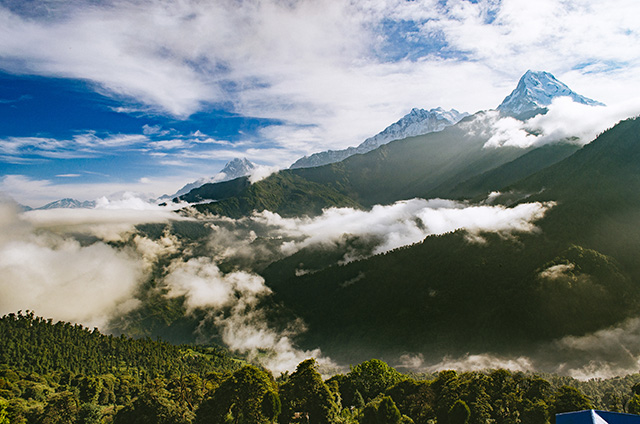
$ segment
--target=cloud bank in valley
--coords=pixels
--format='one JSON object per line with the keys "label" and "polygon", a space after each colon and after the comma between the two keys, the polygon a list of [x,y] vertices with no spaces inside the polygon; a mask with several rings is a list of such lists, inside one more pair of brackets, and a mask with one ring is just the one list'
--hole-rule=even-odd
{"label": "cloud bank in valley", "polygon": [[254,214],[252,219],[265,224],[294,239],[283,243],[281,249],[286,254],[291,254],[303,248],[315,245],[329,245],[336,244],[346,236],[374,238],[377,242],[373,254],[384,253],[396,248],[419,242],[430,235],[441,234],[463,229],[467,232],[469,241],[482,242],[481,232],[493,232],[506,236],[521,232],[529,232],[537,230],[533,222],[543,217],[546,211],[555,205],[551,202],[545,203],[528,203],[509,208],[503,206],[475,205],[444,199],[413,199],[394,203],[390,205],[376,205],[369,211],[355,210],[351,208],[329,208],[319,217],[283,218],[276,214],[268,211]]}
{"label": "cloud bank in valley", "polygon": [[85,246],[73,238],[35,226],[19,217],[12,205],[0,202],[0,260],[0,314],[29,309],[42,316],[79,323],[89,326],[105,327],[112,316],[126,313],[138,305],[133,294],[144,274],[141,263],[136,256],[128,252],[117,250],[101,241]]}
{"label": "cloud bank in valley", "polygon": [[449,369],[464,371],[479,371],[500,368],[505,368],[514,371],[529,371],[533,370],[566,375],[584,381],[595,378],[605,379],[640,372],[640,318],[632,317],[617,325],[580,336],[569,336],[547,343],[542,344],[526,355],[516,356],[497,355],[492,353],[472,353],[457,357],[448,356],[437,362],[430,362],[421,354],[407,354],[400,358],[397,367],[402,369],[434,372]]}
{"label": "cloud bank in valley", "polygon": [[[166,298],[182,297],[188,315],[198,310],[204,312],[203,328],[212,324],[229,348],[258,361],[276,373],[294,370],[297,364],[308,357],[316,357],[325,370],[336,366],[318,350],[306,351],[296,349],[291,337],[304,330],[304,325],[296,320],[281,331],[269,325],[265,310],[260,307],[260,302],[272,293],[261,276],[245,271],[222,273],[212,257],[183,258],[191,251],[176,236],[167,230],[159,237],[151,239],[136,232],[135,225],[190,220],[167,209],[140,204],[137,197],[109,202],[105,200],[95,209],[56,209],[18,213],[17,206],[7,201],[0,204],[0,314],[30,309],[40,316],[98,327],[103,331],[109,331],[111,319],[121,317],[143,305],[136,297],[141,286],[150,276],[159,259],[174,257],[179,252],[178,258],[171,261],[165,274],[158,284],[167,291]],[[232,249],[237,238],[216,237],[211,240],[225,240]],[[204,341],[210,341],[211,334],[204,330],[197,334]],[[222,250],[217,256],[224,259],[232,254]],[[116,242],[123,247],[116,247],[108,242]]]}

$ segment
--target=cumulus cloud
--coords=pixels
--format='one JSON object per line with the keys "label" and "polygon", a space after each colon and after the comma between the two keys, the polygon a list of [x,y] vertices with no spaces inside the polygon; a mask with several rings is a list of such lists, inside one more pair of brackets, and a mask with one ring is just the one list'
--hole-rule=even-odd
{"label": "cumulus cloud", "polygon": [[525,148],[563,141],[581,145],[587,144],[603,131],[613,126],[622,119],[640,115],[640,101],[635,100],[629,101],[613,106],[589,106],[573,102],[569,97],[561,97],[554,100],[548,108],[548,112],[531,118],[523,122],[510,117],[502,117],[496,112],[489,112],[484,115],[484,120],[491,129],[491,136],[484,147],[497,147],[508,146]]}
{"label": "cumulus cloud", "polygon": [[98,135],[93,131],[73,136],[71,139],[62,139],[38,137],[9,137],[0,139],[0,152],[7,161],[20,160],[22,156],[26,155],[44,158],[63,159],[91,158],[99,156],[99,151],[144,143],[149,140],[145,135],[133,134],[112,134]]}
{"label": "cumulus cloud", "polygon": [[[258,361],[273,372],[293,371],[298,363],[309,357],[316,357],[322,366],[335,366],[330,360],[322,355],[320,350],[304,351],[297,349],[290,338],[305,329],[300,322],[293,322],[282,332],[269,326],[265,311],[259,307],[260,301],[272,294],[262,277],[247,272],[237,271],[223,274],[211,258],[197,257],[184,262],[179,260],[172,263],[168,274],[164,279],[164,284],[167,289],[166,296],[170,298],[183,297],[188,314],[200,309],[206,312],[205,320],[214,324],[218,329],[223,341],[230,349],[248,355],[250,360]],[[200,334],[206,338],[206,334]]]}
{"label": "cumulus cloud", "polygon": [[640,369],[640,318],[630,318],[623,323],[582,336],[571,336],[565,337],[555,342],[549,347],[550,353],[549,357],[557,363],[556,371],[578,379],[601,378],[606,378],[633,373],[637,373]]}
{"label": "cumulus cloud", "polygon": [[257,165],[250,175],[249,180],[252,184],[262,180],[279,171],[280,167],[273,166]]}
{"label": "cumulus cloud", "polygon": [[466,371],[480,371],[499,368],[503,368],[515,371],[533,371],[546,372],[569,376],[581,380],[600,378],[604,379],[636,373],[640,370],[640,318],[633,317],[617,325],[580,336],[567,336],[551,342],[540,344],[526,355],[511,356],[492,353],[468,353],[459,357],[447,356],[437,363],[428,363],[422,354],[406,354],[399,358],[398,367],[421,372],[434,372],[447,369]]}
{"label": "cumulus cloud", "polygon": [[42,316],[100,327],[106,326],[110,317],[125,313],[138,305],[133,294],[144,272],[137,257],[127,252],[120,251],[100,242],[84,246],[74,239],[50,232],[21,219],[9,203],[0,203],[0,258],[0,314],[29,309]]}

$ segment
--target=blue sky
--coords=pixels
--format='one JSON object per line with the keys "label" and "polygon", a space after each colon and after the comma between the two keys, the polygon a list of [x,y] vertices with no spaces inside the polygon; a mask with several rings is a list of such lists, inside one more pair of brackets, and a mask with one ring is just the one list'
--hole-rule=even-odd
{"label": "blue sky", "polygon": [[35,206],[66,196],[86,200],[127,190],[158,195],[172,192],[196,178],[213,175],[234,157],[244,157],[263,165],[286,167],[304,154],[356,145],[416,107],[429,108],[440,106],[470,112],[497,107],[527,69],[548,70],[579,93],[615,106],[640,98],[640,7],[636,0],[542,0],[534,2],[521,0],[354,0],[347,2],[324,0],[233,0],[197,1],[193,0],[32,1],[0,0],[0,190],[24,204]]}

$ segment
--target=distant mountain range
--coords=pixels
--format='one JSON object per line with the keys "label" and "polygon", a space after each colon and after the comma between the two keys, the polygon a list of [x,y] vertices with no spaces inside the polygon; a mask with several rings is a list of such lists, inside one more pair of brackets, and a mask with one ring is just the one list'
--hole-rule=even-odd
{"label": "distant mountain range", "polygon": [[[640,301],[640,171],[640,119],[624,120],[583,146],[570,139],[555,139],[544,145],[487,147],[497,120],[510,116],[521,120],[545,112],[555,97],[567,96],[580,104],[595,106],[602,104],[577,94],[546,72],[528,71],[496,110],[478,112],[438,131],[384,143],[374,150],[318,167],[286,169],[252,184],[247,177],[201,186],[180,197],[201,212],[242,220],[221,219],[232,231],[253,221],[244,217],[266,210],[297,220],[286,220],[292,226],[316,220],[302,218],[336,213],[351,217],[384,209],[373,207],[416,198],[457,199],[464,213],[489,204],[508,213],[521,206],[546,205],[545,213],[535,220],[535,229],[509,234],[486,231],[472,241],[469,232],[461,230],[426,237],[421,241],[376,255],[372,254],[370,237],[346,231],[339,242],[303,247],[291,254],[279,248],[278,235],[255,231],[251,243],[276,246],[277,254],[266,258],[250,255],[220,264],[221,270],[246,269],[260,274],[272,292],[270,316],[275,326],[301,317],[307,331],[294,337],[303,349],[322,348],[322,352],[343,363],[353,363],[373,357],[391,360],[418,353],[425,363],[440,361],[445,355],[461,357],[486,352],[502,357],[519,358],[533,353],[542,357],[552,350],[571,362],[571,354],[588,346],[582,336],[605,333],[609,337],[621,323],[635,322]],[[168,330],[157,304],[139,314],[145,331],[155,325],[159,333],[184,335],[185,317]],[[199,238],[209,246],[216,230],[210,225],[199,229],[183,226],[179,237]],[[412,217],[416,226],[429,226],[431,217]],[[356,212],[346,209],[325,213],[329,207],[350,207]],[[380,232],[394,233],[393,223]],[[637,351],[633,360],[630,366],[637,367]],[[569,335],[573,342],[560,343]]]}
{"label": "distant mountain range", "polygon": [[440,131],[447,127],[455,124],[470,114],[461,113],[454,109],[447,111],[439,107],[429,110],[414,108],[411,112],[376,135],[367,139],[358,146],[336,151],[331,150],[313,154],[297,160],[290,168],[304,168],[320,166],[341,161],[356,154],[364,154],[392,141],[414,136]]}
{"label": "distant mountain range", "polygon": [[[640,227],[636,224],[640,211],[640,118],[622,122],[556,164],[545,167],[518,181],[503,183],[496,201],[507,207],[525,202],[552,201],[557,204],[536,224],[540,231],[509,238],[487,233],[483,243],[470,243],[462,231],[426,238],[423,242],[341,266],[321,265],[323,255],[316,250],[302,251],[271,265],[263,274],[275,294],[275,300],[287,306],[293,315],[303,319],[309,329],[299,339],[303,347],[320,346],[334,358],[353,361],[360,357],[398,357],[409,352],[423,352],[425,356],[460,355],[477,352],[515,355],[569,335],[580,336],[602,329],[636,316],[640,298],[640,262]],[[295,270],[312,267],[314,272],[301,275]]]}
{"label": "distant mountain range", "polygon": [[[429,110],[414,108],[411,112],[376,135],[367,139],[357,147],[352,147],[342,150],[330,150],[312,154],[299,159],[289,167],[290,169],[320,166],[341,161],[355,154],[364,154],[392,141],[440,131],[449,126],[454,125],[470,114],[465,112],[461,113],[454,109],[447,111],[439,107]],[[580,95],[571,90],[567,85],[561,82],[548,72],[528,70],[521,78],[516,88],[497,108],[502,115],[523,118],[527,118],[549,106],[553,99],[560,97],[569,97],[575,102],[592,106],[604,105],[599,102]]]}
{"label": "distant mountain range", "polygon": [[44,210],[64,208],[65,209],[91,208],[93,208],[97,205],[95,201],[81,201],[71,198],[64,198],[59,200],[49,203],[43,206],[35,209],[38,210]]}
{"label": "distant mountain range", "polygon": [[[248,215],[254,211],[267,209],[286,216],[321,213],[324,208],[335,206],[369,207],[415,197],[471,198],[490,190],[496,190],[561,160],[580,148],[568,140],[557,140],[552,146],[523,148],[517,147],[484,148],[493,133],[491,112],[479,112],[439,131],[418,136],[392,141],[366,153],[351,156],[342,161],[318,167],[283,170],[258,183],[250,184],[246,178],[217,184],[206,184],[179,198],[189,202],[203,202],[209,199],[216,202],[197,206],[203,211],[236,217]],[[584,104],[600,104],[574,93],[548,73],[528,71],[520,80],[516,88],[499,107],[502,113],[532,114],[546,112],[543,107],[556,97],[567,95]],[[416,111],[415,116],[423,116]]]}

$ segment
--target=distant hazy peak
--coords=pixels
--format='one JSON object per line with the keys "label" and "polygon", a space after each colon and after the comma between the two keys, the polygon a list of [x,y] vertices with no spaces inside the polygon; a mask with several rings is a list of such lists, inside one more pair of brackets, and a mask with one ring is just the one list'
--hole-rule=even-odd
{"label": "distant hazy peak", "polygon": [[602,106],[603,104],[599,102],[580,95],[571,90],[568,86],[557,79],[550,73],[542,71],[536,71],[528,70],[520,79],[517,86],[503,101],[497,108],[503,115],[514,116],[544,108],[552,103],[553,99],[560,97],[570,97],[574,102],[592,106]]}
{"label": "distant hazy peak", "polygon": [[241,159],[235,158],[228,162],[220,172],[225,174],[227,178],[232,179],[248,175],[251,171],[255,169],[255,164],[254,164],[245,158]]}
{"label": "distant hazy peak", "polygon": [[96,204],[95,201],[87,201],[81,202],[75,199],[71,198],[65,198],[49,203],[36,209],[40,210],[57,209],[61,208],[68,209],[90,208],[94,208]]}
{"label": "distant hazy peak", "polygon": [[218,173],[211,177],[204,177],[197,180],[184,186],[174,194],[169,196],[162,196],[161,199],[172,199],[186,194],[192,190],[200,187],[205,184],[227,181],[231,180],[251,174],[255,170],[256,165],[245,158],[241,159],[235,158],[226,164]]}
{"label": "distant hazy peak", "polygon": [[364,154],[392,141],[414,136],[440,131],[447,127],[455,124],[469,114],[461,113],[454,109],[447,111],[440,107],[429,110],[414,108],[406,115],[396,122],[392,124],[376,135],[367,139],[357,147],[350,147],[346,149],[335,151],[331,150],[313,154],[297,160],[290,168],[303,168],[319,166],[341,161],[355,154]]}

